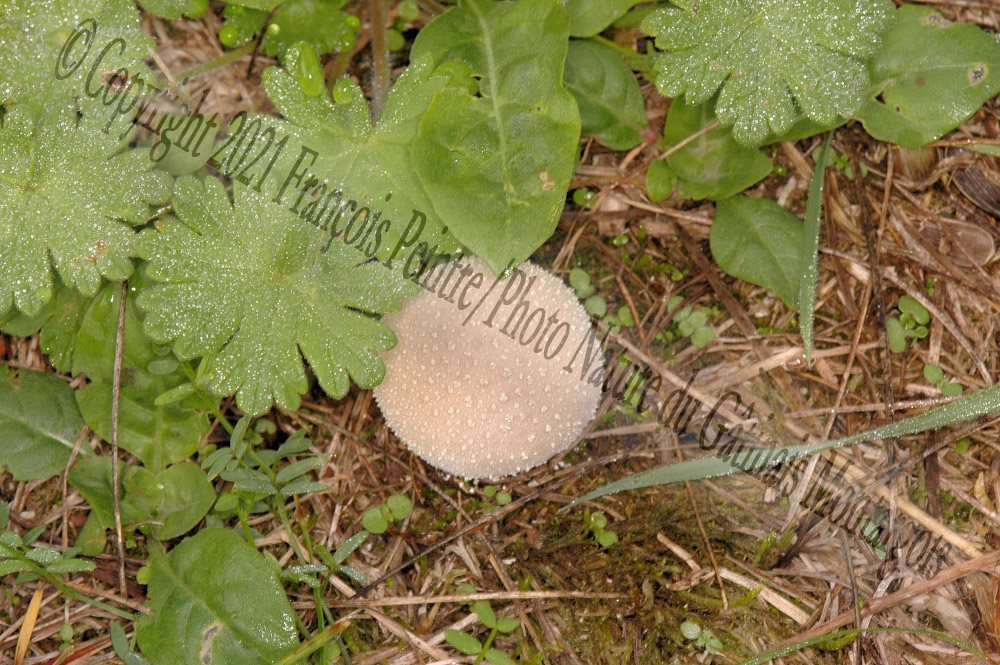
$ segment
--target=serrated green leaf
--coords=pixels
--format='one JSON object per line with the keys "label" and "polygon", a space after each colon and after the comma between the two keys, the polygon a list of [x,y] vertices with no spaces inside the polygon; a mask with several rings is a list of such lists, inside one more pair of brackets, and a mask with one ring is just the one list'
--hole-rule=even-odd
{"label": "serrated green leaf", "polygon": [[[745,146],[735,141],[728,127],[717,127],[701,134],[668,156],[665,162],[680,180],[680,194],[682,198],[717,200],[727,198],[747,189],[769,175],[774,167],[763,151]],[[704,129],[715,121],[714,102],[710,101],[691,106],[682,99],[672,102],[664,129],[663,148],[668,149]]]}
{"label": "serrated green leaf", "polygon": [[482,645],[480,641],[474,637],[466,633],[452,629],[447,629],[445,635],[446,641],[457,649],[462,653],[468,655],[477,655],[482,649]]}
{"label": "serrated green leaf", "polygon": [[[145,63],[154,42],[140,31],[139,14],[130,0],[6,0],[0,14],[0,67],[0,105],[28,102],[49,105],[64,103],[75,94],[93,97],[105,94],[102,82],[96,75],[87,86],[91,70],[98,72],[126,70],[133,79],[151,81],[150,70]],[[111,109],[117,108],[118,103],[110,92],[106,98],[112,102]]]}
{"label": "serrated green leaf", "polygon": [[490,0],[459,0],[459,5],[436,18],[419,33],[411,51],[411,58],[431,57],[437,65],[453,61],[467,64],[478,81],[478,96],[459,86],[444,88],[426,110],[414,146],[416,170],[436,210],[458,240],[475,252],[498,274],[510,264],[519,265],[552,234],[562,210],[570,177],[575,167],[581,120],[575,101],[562,82],[567,51],[568,15],[555,0],[521,0],[515,3]]}
{"label": "serrated green leaf", "polygon": [[643,97],[635,76],[626,66],[621,55],[612,48],[591,40],[570,40],[564,76],[566,88],[575,96],[579,108],[581,123],[581,132],[598,138],[612,150],[627,150],[641,143],[640,131],[648,126]]}
{"label": "serrated green leaf", "polygon": [[137,622],[137,639],[142,652],[154,665],[167,665],[177,663],[210,663],[214,665],[266,665],[275,661],[298,645],[293,611],[274,572],[257,550],[247,544],[241,537],[226,529],[207,528],[182,542],[166,555],[158,548],[151,548],[151,577],[147,592],[152,616],[143,615]]}
{"label": "serrated green leaf", "polygon": [[132,467],[126,475],[123,484],[129,501],[152,520],[159,523],[152,528],[151,535],[159,540],[168,540],[186,533],[200,522],[216,500],[216,494],[205,473],[194,462],[184,462],[175,465],[156,475],[141,467]]}
{"label": "serrated green leaf", "polygon": [[174,207],[180,218],[172,217],[140,237],[140,254],[149,261],[148,277],[162,283],[139,294],[138,304],[148,312],[144,327],[153,340],[173,342],[177,355],[184,360],[200,356],[212,356],[204,376],[210,388],[220,395],[236,394],[239,407],[250,416],[264,413],[275,402],[287,409],[298,409],[299,397],[308,387],[300,353],[308,360],[322,387],[334,397],[345,395],[351,378],[362,387],[372,387],[381,381],[385,367],[375,352],[394,347],[395,337],[385,325],[361,312],[379,313],[399,309],[401,296],[413,287],[380,263],[366,263],[364,254],[340,242],[331,243],[326,251],[321,251],[322,233],[266,196],[234,183],[235,204],[231,204],[222,184],[213,178],[201,183],[191,177],[177,181]]}
{"label": "serrated green leaf", "polygon": [[883,37],[885,45],[870,61],[872,84],[865,104],[857,114],[868,132],[878,139],[916,148],[935,140],[960,125],[1000,90],[1000,43],[980,27],[970,24],[952,24],[931,8],[905,4],[896,11],[896,23]]}
{"label": "serrated green leaf", "polygon": [[569,15],[570,25],[570,35],[574,37],[590,37],[603,31],[635,5],[643,0],[566,0],[565,7]]}
{"label": "serrated green leaf", "polygon": [[648,15],[641,25],[646,33],[656,37],[656,46],[663,51],[657,60],[656,86],[668,97],[683,95],[691,105],[707,101],[720,90],[716,112],[723,125],[732,125],[733,136],[744,145],[759,145],[772,133],[781,134],[791,127],[799,112],[820,123],[832,122],[837,116],[849,117],[861,106],[869,78],[863,60],[876,52],[880,44],[879,35],[892,21],[892,3],[885,0],[673,0],[673,6],[661,8]]}
{"label": "serrated green leaf", "polygon": [[791,307],[795,308],[798,298],[801,258],[800,253],[803,241],[803,226],[801,220],[771,200],[738,196],[718,202],[714,221],[710,233],[710,245],[713,257],[720,267],[729,275],[771,289]]}
{"label": "serrated green leaf", "polygon": [[[64,472],[71,453],[84,425],[74,400],[73,391],[66,381],[55,376],[31,370],[21,370],[17,387],[0,377],[0,468],[8,468],[15,480],[33,480],[46,478]],[[84,445],[79,454],[85,457],[90,451]]]}
{"label": "serrated green leaf", "polygon": [[[88,102],[81,107],[82,118],[74,104],[51,104],[41,113],[21,104],[8,109],[0,133],[0,272],[0,312],[5,312],[13,305],[30,316],[39,312],[54,288],[53,266],[64,283],[89,296],[97,292],[102,277],[120,281],[132,272],[130,257],[134,256],[135,234],[129,222],[145,221],[149,203],[165,201],[170,192],[168,175],[152,171],[146,153],[123,151],[133,128],[128,119],[112,118],[97,102]],[[108,133],[103,133],[104,124],[111,124]]]}
{"label": "serrated green leaf", "polygon": [[[144,283],[139,272],[133,282],[126,305],[121,386],[119,405],[119,445],[139,458],[155,476],[169,465],[187,459],[196,451],[210,424],[207,416],[182,401],[158,406],[153,403],[161,395],[187,383],[188,377],[179,367],[170,373],[157,375],[148,371],[148,366],[159,358],[150,339],[144,333],[134,299]],[[113,368],[119,315],[121,287],[111,283],[103,288],[88,307],[77,335],[73,357],[73,374],[86,373],[91,382],[75,393],[81,412],[94,432],[109,442],[112,435],[111,413]]]}

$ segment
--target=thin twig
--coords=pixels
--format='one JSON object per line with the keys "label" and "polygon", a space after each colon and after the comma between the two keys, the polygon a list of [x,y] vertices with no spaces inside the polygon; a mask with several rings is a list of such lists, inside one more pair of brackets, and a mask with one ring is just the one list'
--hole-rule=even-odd
{"label": "thin twig", "polygon": [[119,488],[119,409],[125,318],[125,307],[128,285],[128,280],[123,280],[121,290],[120,305],[114,361],[111,414],[112,424],[112,470],[113,496],[119,570],[119,581],[121,593],[127,596],[125,572],[124,547]]}

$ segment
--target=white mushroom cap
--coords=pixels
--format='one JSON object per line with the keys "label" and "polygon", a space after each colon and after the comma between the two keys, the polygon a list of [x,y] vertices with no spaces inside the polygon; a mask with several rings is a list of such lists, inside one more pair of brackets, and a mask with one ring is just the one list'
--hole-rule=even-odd
{"label": "white mushroom cap", "polygon": [[426,288],[406,301],[401,311],[382,318],[398,336],[398,346],[383,355],[386,366],[385,380],[373,391],[387,424],[414,453],[441,470],[466,478],[497,478],[533,468],[577,442],[596,411],[604,375],[604,357],[589,317],[574,293],[559,278],[527,261],[511,276],[499,283],[482,260],[474,257],[439,266],[419,280]]}

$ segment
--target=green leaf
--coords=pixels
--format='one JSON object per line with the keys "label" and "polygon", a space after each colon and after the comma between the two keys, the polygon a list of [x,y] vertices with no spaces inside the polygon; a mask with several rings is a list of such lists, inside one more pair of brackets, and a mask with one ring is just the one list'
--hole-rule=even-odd
{"label": "green leaf", "polygon": [[960,125],[1000,90],[1000,43],[980,27],[970,24],[952,24],[931,8],[908,4],[898,8],[896,24],[883,36],[885,46],[870,60],[872,83],[865,105],[856,113],[869,133],[878,139],[916,148],[935,140]]}
{"label": "green leaf", "polygon": [[[135,306],[135,299],[144,281],[140,272],[133,281],[126,304],[123,350],[123,365],[119,406],[119,445],[139,458],[155,476],[169,465],[186,459],[194,453],[210,426],[208,418],[184,401],[158,406],[153,403],[162,394],[187,383],[189,377],[179,368],[165,374],[153,374],[148,367],[162,358],[142,329],[141,320]],[[112,438],[111,414],[113,369],[120,305],[121,288],[117,283],[105,286],[92,301],[84,316],[76,341],[73,359],[73,374],[86,373],[91,382],[75,393],[81,412],[93,430],[107,442]]]}
{"label": "green leaf", "polygon": [[301,41],[305,41],[322,54],[349,49],[354,41],[355,31],[351,26],[350,15],[338,10],[345,0],[291,0],[280,5],[272,18],[271,24],[280,26],[277,34],[267,34],[262,42],[266,55],[283,57],[288,48]]}
{"label": "green leaf", "polygon": [[175,113],[161,113],[158,117],[155,134],[138,143],[149,151],[150,159],[155,162],[156,168],[174,176],[188,175],[199,171],[211,157],[215,140],[219,127],[216,116],[206,117]]}
{"label": "green leaf", "polygon": [[500,633],[508,634],[514,631],[521,625],[517,618],[505,617],[498,618],[497,628]]}
{"label": "green leaf", "polygon": [[791,307],[796,305],[799,287],[800,248],[802,244],[802,221],[771,200],[739,196],[717,202],[716,218],[710,230],[710,247],[715,261],[728,275],[771,289]]}
{"label": "green leaf", "polygon": [[[899,437],[949,426],[1000,411],[1000,383],[919,415],[910,417],[882,427],[838,439],[814,443],[770,448],[771,454],[761,454],[759,448],[742,447],[716,456],[709,456],[656,468],[630,476],[602,487],[574,500],[570,507],[610,494],[643,488],[719,477],[773,466],[778,461],[784,464],[813,455],[826,450],[860,442]],[[784,455],[778,453],[779,449],[784,451]],[[716,446],[710,444],[709,451]]]}
{"label": "green leaf", "polygon": [[688,640],[694,640],[698,638],[702,631],[701,627],[696,623],[689,621],[684,621],[680,627],[681,634]]}
{"label": "green leaf", "polygon": [[182,14],[189,15],[195,15],[199,6],[197,0],[140,0],[140,3],[145,10],[151,13],[161,17],[173,20],[179,19]]}
{"label": "green leaf", "polygon": [[168,540],[184,534],[198,524],[215,502],[216,496],[214,489],[204,472],[192,461],[174,465],[157,475],[141,467],[133,467],[126,473],[123,484],[129,501],[152,520],[161,523],[154,526],[150,535],[160,540]]}
{"label": "green leaf", "polygon": [[74,559],[67,560],[59,560],[45,567],[47,572],[55,574],[72,574],[84,572],[90,572],[96,569],[96,563],[89,561]]}
{"label": "green leaf", "polygon": [[649,197],[652,202],[657,203],[669,197],[677,188],[679,184],[679,179],[677,174],[664,160],[655,160],[648,166],[646,181],[647,192]]}
{"label": "green leaf", "polygon": [[330,460],[325,456],[313,456],[304,459],[298,460],[284,467],[277,473],[275,478],[278,483],[284,483],[303,475],[315,469],[321,468],[327,464]]}
{"label": "green leaf", "polygon": [[[115,528],[113,493],[112,461],[110,457],[92,457],[79,459],[70,470],[68,477],[69,484],[78,491],[92,508],[91,515],[95,516],[104,529]],[[148,519],[148,515],[136,508],[126,495],[121,482],[125,474],[124,462],[119,461],[119,481],[121,516],[123,526]]]}
{"label": "green leaf", "polygon": [[829,161],[830,149],[833,131],[828,134],[818,155],[811,182],[802,231],[802,241],[800,250],[798,303],[800,326],[807,363],[812,364],[814,313],[818,270],[818,259],[820,224],[826,168]]}
{"label": "green leaf", "polygon": [[95,557],[103,553],[106,546],[107,538],[107,533],[98,516],[95,512],[90,512],[84,525],[78,534],[75,545],[81,548],[82,553],[86,556]]}
{"label": "green leaf", "polygon": [[411,60],[429,56],[437,66],[454,60],[467,65],[478,80],[478,95],[463,87],[450,86],[440,91],[424,113],[413,148],[414,167],[438,215],[459,240],[482,258],[497,275],[511,263],[518,266],[551,235],[556,226],[575,164],[581,123],[575,100],[562,84],[567,51],[568,18],[565,10],[554,0],[521,0],[515,3],[490,0],[459,0],[459,5],[436,18],[419,33],[411,51]]}
{"label": "green leaf", "polygon": [[[123,151],[134,128],[126,117],[109,115],[96,101],[84,103],[79,118],[75,104],[50,104],[45,112],[35,112],[23,104],[8,108],[0,133],[0,161],[5,167],[0,187],[0,314],[14,305],[29,316],[38,313],[54,291],[53,266],[64,283],[89,296],[97,292],[102,277],[117,281],[130,275],[136,235],[130,223],[145,221],[149,203],[165,201],[170,192],[168,175],[152,171],[145,152]],[[105,134],[104,125],[112,126]]]}
{"label": "green leaf", "polygon": [[923,375],[926,380],[932,384],[936,385],[944,379],[944,372],[941,367],[931,364],[926,364],[923,369]]}
{"label": "green leaf", "polygon": [[[73,398],[73,391],[65,381],[55,376],[31,370],[21,370],[17,388],[6,379],[0,378],[0,463],[0,469],[6,467],[17,481],[42,479],[64,472],[72,450],[83,428],[84,424]],[[81,446],[81,457],[89,453],[88,446]]]}
{"label": "green leaf", "polygon": [[473,604],[471,609],[485,626],[492,629],[498,627],[497,618],[489,602],[485,601],[478,601]]}
{"label": "green leaf", "polygon": [[343,542],[332,555],[332,560],[334,564],[339,565],[346,561],[350,554],[366,540],[369,534],[364,531],[361,531]]}
{"label": "green leaf", "polygon": [[[769,175],[774,170],[770,159],[760,150],[744,146],[734,140],[730,128],[717,127],[698,136],[666,158],[666,163],[680,180],[682,198],[717,200],[727,198],[745,190]],[[707,127],[715,121],[714,105],[712,100],[693,105],[676,99],[671,105],[664,129],[663,148],[668,149]]]}
{"label": "green leaf", "polygon": [[478,655],[482,649],[482,645],[480,641],[474,637],[466,633],[452,629],[447,629],[445,635],[446,641],[462,653],[468,655]]}
{"label": "green leaf", "polygon": [[393,517],[397,520],[403,520],[409,515],[412,509],[412,501],[407,495],[393,494],[388,497],[385,503]]}
{"label": "green leaf", "polygon": [[247,544],[241,537],[226,529],[206,528],[182,542],[167,554],[157,547],[151,548],[151,578],[148,587],[148,602],[153,614],[142,616],[137,623],[137,637],[142,653],[154,665],[171,665],[175,663],[210,663],[214,665],[264,665],[272,663],[296,647],[298,643],[293,611],[274,571],[257,550]]}
{"label": "green leaf", "polygon": [[516,665],[516,661],[515,661],[505,654],[497,649],[492,648],[485,651],[484,660],[491,665]]}
{"label": "green leaf", "polygon": [[570,35],[574,37],[590,37],[603,31],[635,5],[643,0],[567,0],[565,6],[570,22]]}
{"label": "green leaf", "polygon": [[[131,78],[148,82],[152,80],[146,60],[155,42],[140,31],[139,14],[131,0],[6,0],[0,17],[0,82],[0,106],[26,102],[57,106],[67,101],[75,94],[85,94],[89,97],[105,95],[102,81],[95,76],[88,88],[86,81],[92,70],[99,72],[125,70]],[[108,92],[109,107],[105,111],[106,117],[122,103],[126,106],[135,103],[135,92],[118,95]],[[139,83],[135,91],[149,89]]]}
{"label": "green leaf", "polygon": [[234,183],[235,204],[231,204],[222,183],[211,178],[202,183],[190,177],[177,181],[174,207],[180,218],[173,217],[141,236],[140,253],[149,260],[148,277],[162,283],[139,294],[138,304],[148,312],[144,327],[153,340],[173,342],[175,351],[182,360],[211,355],[204,378],[218,395],[236,394],[238,405],[248,415],[261,415],[275,402],[287,409],[298,409],[299,397],[308,387],[300,353],[308,360],[323,389],[336,398],[345,395],[351,379],[366,389],[380,383],[385,367],[375,351],[392,349],[396,339],[387,326],[365,314],[398,310],[401,295],[413,287],[381,264],[364,263],[366,256],[338,241],[323,252],[321,232],[266,196]]}
{"label": "green leaf", "polygon": [[384,533],[388,528],[388,522],[383,516],[379,505],[368,509],[362,516],[362,525],[364,529],[372,534],[377,535]]}
{"label": "green leaf", "polygon": [[772,133],[781,134],[790,128],[800,112],[819,123],[831,122],[838,116],[850,117],[861,105],[869,76],[863,61],[879,49],[879,33],[891,23],[892,3],[887,0],[815,0],[807,5],[781,0],[673,0],[673,6],[663,7],[648,15],[641,25],[645,32],[656,37],[655,45],[663,51],[657,60],[656,86],[668,97],[685,96],[690,105],[707,101],[720,90],[716,112],[723,125],[732,125],[734,138],[745,145],[759,145]]}
{"label": "green leaf", "polygon": [[39,345],[54,367],[61,372],[69,373],[72,366],[72,353],[81,320],[92,299],[81,295],[74,289],[64,286],[56,275],[54,296],[45,303],[37,314],[29,316],[15,309],[10,310],[6,316],[0,317],[0,330],[14,336],[30,336],[40,331]]}
{"label": "green leaf", "polygon": [[579,108],[582,134],[596,137],[612,150],[627,150],[641,143],[640,131],[648,126],[643,97],[636,78],[626,66],[621,55],[610,47],[591,40],[570,40],[564,76],[566,88],[575,96]]}

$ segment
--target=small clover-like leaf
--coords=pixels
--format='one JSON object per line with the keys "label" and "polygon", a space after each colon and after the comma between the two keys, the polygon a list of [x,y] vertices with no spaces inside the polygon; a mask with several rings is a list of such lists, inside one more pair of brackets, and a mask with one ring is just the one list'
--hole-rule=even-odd
{"label": "small clover-like leaf", "polygon": [[203,378],[218,395],[236,394],[239,407],[247,414],[260,415],[275,403],[294,410],[308,386],[301,356],[308,360],[323,388],[338,398],[346,393],[351,379],[365,388],[379,384],[385,367],[375,352],[392,348],[396,339],[389,328],[368,314],[398,310],[401,296],[415,288],[379,263],[366,263],[364,254],[338,241],[324,247],[321,231],[254,190],[234,184],[235,202],[231,204],[221,181],[186,178],[178,181],[174,206],[178,214],[141,236],[140,254],[149,261],[148,276],[160,284],[140,294],[138,302],[148,313],[144,326],[154,340],[173,342],[178,357],[212,356]]}
{"label": "small clover-like leaf", "polygon": [[880,44],[879,34],[892,20],[892,2],[884,0],[673,0],[671,7],[662,7],[647,16],[642,25],[644,31],[656,37],[656,46],[663,51],[657,61],[656,85],[666,96],[684,95],[690,105],[706,101],[721,89],[716,109],[721,124],[732,125],[733,137],[747,145],[760,145],[770,133],[784,133],[801,113],[820,123],[832,122],[837,116],[851,116],[860,106],[869,81],[864,59],[875,53]]}
{"label": "small clover-like leaf", "polygon": [[0,135],[0,313],[14,305],[29,316],[38,312],[54,293],[53,266],[64,283],[89,296],[96,292],[103,276],[117,281],[130,275],[136,235],[130,223],[145,221],[149,202],[163,202],[169,195],[169,176],[151,170],[152,165],[144,152],[124,151],[132,127],[129,120],[111,115],[95,102],[86,102],[79,107],[71,103],[55,104],[43,111],[31,104],[8,107]]}

